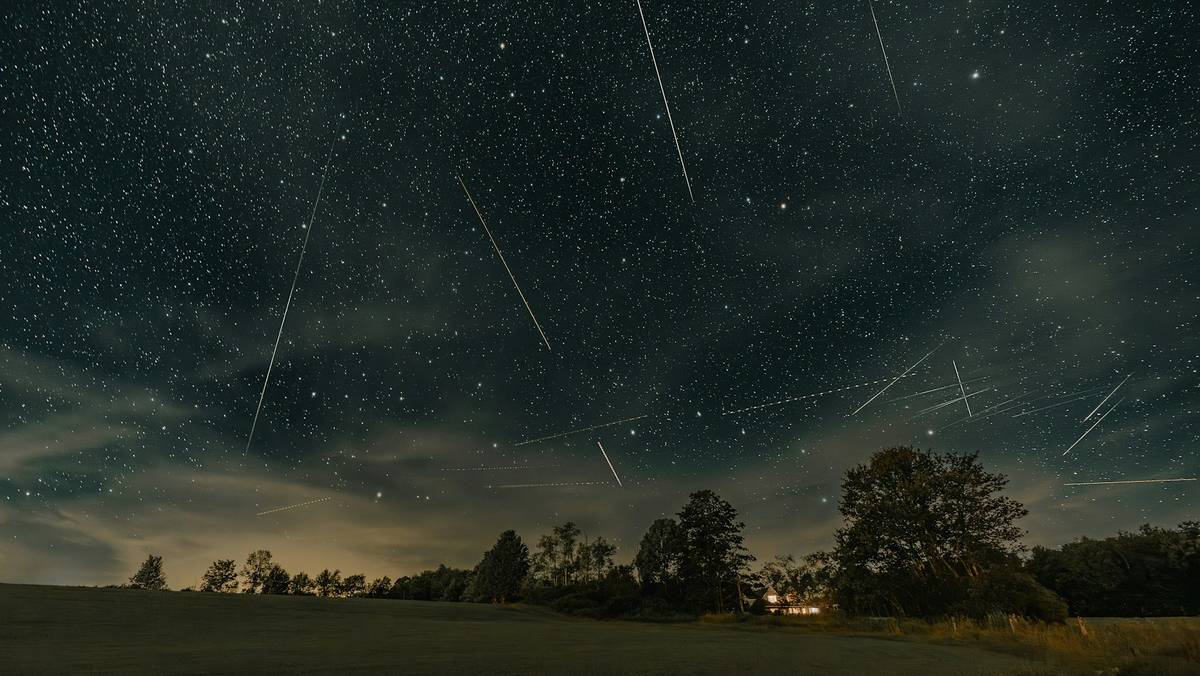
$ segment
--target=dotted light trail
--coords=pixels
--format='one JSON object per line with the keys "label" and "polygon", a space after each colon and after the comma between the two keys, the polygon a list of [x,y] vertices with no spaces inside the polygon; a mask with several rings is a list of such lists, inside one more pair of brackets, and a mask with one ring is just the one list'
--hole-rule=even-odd
{"label": "dotted light trail", "polygon": [[506,489],[545,487],[593,486],[606,485],[612,485],[612,482],[604,481],[594,481],[592,482],[564,482],[542,483],[512,484],[489,486],[489,488]]}
{"label": "dotted light trail", "polygon": [[546,469],[559,467],[559,465],[507,465],[505,466],[479,467],[467,467],[441,468],[440,471],[449,472],[454,471],[458,472],[471,471],[492,471],[515,470],[538,469]]}
{"label": "dotted light trail", "polygon": [[332,497],[325,497],[291,505],[272,509],[257,513],[256,516],[261,516],[277,512],[289,510],[322,502],[327,501],[332,499]]}
{"label": "dotted light trail", "polygon": [[[890,380],[893,383],[904,377],[909,377],[907,372],[894,379],[890,377],[842,387],[820,392],[796,396],[780,400],[729,411],[722,412],[721,415],[730,415],[776,406],[801,400],[823,396],[849,390],[873,385]],[[886,387],[880,394],[887,389]]]}
{"label": "dotted light trail", "polygon": [[854,416],[873,401],[880,396],[902,378],[906,376],[942,346],[940,344],[924,356],[899,376],[898,376],[881,390],[853,411],[850,415]]}

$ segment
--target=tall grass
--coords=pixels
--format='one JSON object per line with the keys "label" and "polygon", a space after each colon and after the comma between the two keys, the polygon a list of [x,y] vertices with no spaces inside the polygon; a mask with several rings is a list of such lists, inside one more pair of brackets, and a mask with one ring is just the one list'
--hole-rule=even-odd
{"label": "tall grass", "polygon": [[993,650],[1040,658],[1055,669],[1049,673],[1167,674],[1171,675],[1200,674],[1200,618],[1172,618],[1092,620],[1073,618],[1064,624],[1049,624],[998,613],[980,621],[963,618],[951,618],[934,622],[910,619],[855,617],[829,613],[821,616],[762,616],[706,615],[700,619],[704,623],[733,624],[742,627],[793,627],[807,630],[844,634],[904,637],[921,640],[979,645]]}

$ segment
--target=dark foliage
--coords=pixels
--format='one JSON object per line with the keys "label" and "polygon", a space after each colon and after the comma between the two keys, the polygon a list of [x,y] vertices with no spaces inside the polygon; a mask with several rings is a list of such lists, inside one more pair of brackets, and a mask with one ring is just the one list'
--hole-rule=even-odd
{"label": "dark foliage", "polygon": [[985,471],[975,455],[938,455],[906,446],[878,451],[867,463],[846,472],[840,509],[847,524],[837,532],[831,572],[834,598],[843,609],[856,613],[930,617],[957,614],[979,617],[993,612],[1024,613],[1047,620],[1061,620],[1064,615],[1050,592],[1019,571],[1020,538],[1024,533],[1015,523],[1028,512],[1017,502],[1001,494],[1008,479]]}
{"label": "dark foliage", "polygon": [[281,595],[289,593],[291,578],[287,571],[277,564],[272,564],[263,578],[260,592],[264,594],[270,594]]}
{"label": "dark foliage", "polygon": [[203,576],[200,590],[207,592],[229,593],[237,590],[237,577],[235,563],[233,559],[222,559],[213,562]]}
{"label": "dark foliage", "polygon": [[138,570],[130,579],[129,585],[133,588],[160,591],[166,589],[166,580],[163,568],[161,556],[149,555],[146,561],[142,563]]}
{"label": "dark foliage", "polygon": [[408,600],[449,601],[454,602],[466,600],[472,578],[472,570],[458,569],[441,565],[435,570],[427,570],[411,577],[400,577],[396,579],[387,597]]}
{"label": "dark foliage", "polygon": [[737,512],[731,505],[709,489],[690,494],[690,500],[679,513],[679,529],[683,546],[678,575],[686,606],[695,612],[721,612],[732,609],[739,609],[742,590],[741,583],[749,562],[754,560],[743,545],[743,523],[737,521]]}
{"label": "dark foliage", "polygon": [[242,591],[248,594],[263,593],[263,585],[271,571],[273,565],[271,552],[267,550],[257,550],[249,554],[240,572],[242,579]]}
{"label": "dark foliage", "polygon": [[1035,547],[1026,568],[1039,581],[1066,599],[1072,613],[1079,615],[1129,616],[1184,615],[1200,614],[1200,522],[1186,522],[1177,529],[1154,528],[1146,524],[1136,533],[1123,533],[1104,539],[1084,538],[1055,549]]}
{"label": "dark foliage", "polygon": [[504,603],[517,598],[523,583],[530,570],[530,560],[528,548],[513,530],[507,530],[500,535],[496,544],[486,552],[475,570],[472,593],[476,600],[489,600],[494,603]]}

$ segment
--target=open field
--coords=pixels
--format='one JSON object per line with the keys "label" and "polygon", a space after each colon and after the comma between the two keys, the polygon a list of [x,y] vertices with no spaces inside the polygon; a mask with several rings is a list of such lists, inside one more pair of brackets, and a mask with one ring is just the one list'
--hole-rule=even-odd
{"label": "open field", "polygon": [[596,674],[865,674],[1052,674],[1060,670],[1036,657],[1037,653],[972,635],[957,641],[939,636],[864,635],[830,627],[820,630],[762,624],[711,622],[666,625],[571,619],[536,608],[363,599],[228,595],[103,589],[0,585],[0,672],[7,674],[48,673],[365,673],[445,674],[450,673],[532,674],[551,673]]}

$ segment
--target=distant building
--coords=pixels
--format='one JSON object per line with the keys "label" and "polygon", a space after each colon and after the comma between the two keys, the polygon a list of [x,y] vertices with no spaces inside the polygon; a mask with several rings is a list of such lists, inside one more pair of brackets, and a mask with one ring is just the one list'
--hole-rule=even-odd
{"label": "distant building", "polygon": [[789,615],[815,615],[823,612],[821,607],[802,602],[796,594],[780,594],[772,587],[768,587],[763,596],[767,612],[772,614]]}

